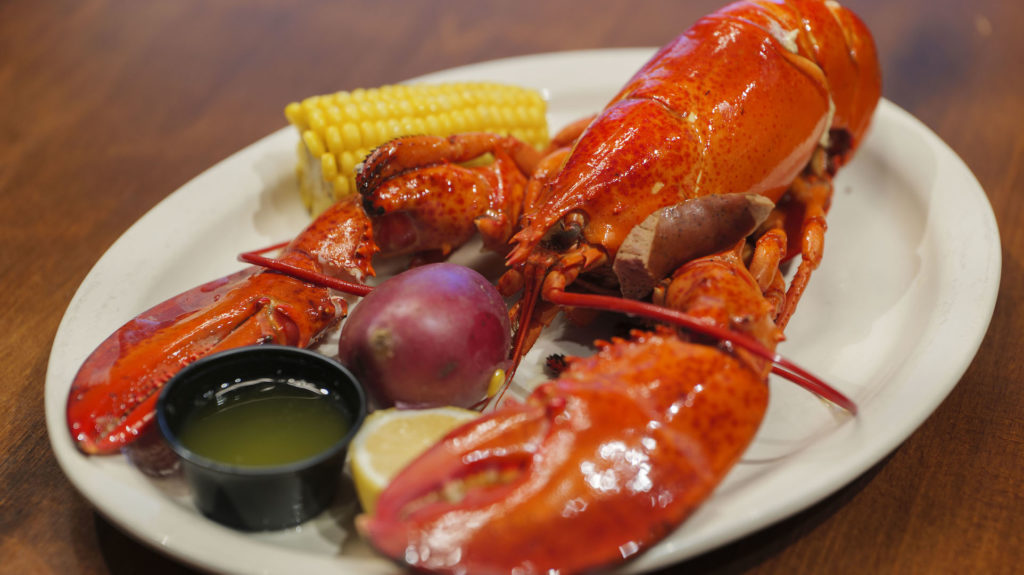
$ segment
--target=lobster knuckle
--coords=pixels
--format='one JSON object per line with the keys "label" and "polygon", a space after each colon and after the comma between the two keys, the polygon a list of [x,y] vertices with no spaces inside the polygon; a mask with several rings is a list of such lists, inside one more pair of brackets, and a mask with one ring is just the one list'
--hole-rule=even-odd
{"label": "lobster knuckle", "polygon": [[380,186],[382,182],[403,172],[414,162],[410,157],[420,153],[425,147],[431,149],[436,147],[438,138],[430,136],[412,136],[396,138],[383,144],[372,150],[356,169],[355,177],[357,193],[363,195]]}

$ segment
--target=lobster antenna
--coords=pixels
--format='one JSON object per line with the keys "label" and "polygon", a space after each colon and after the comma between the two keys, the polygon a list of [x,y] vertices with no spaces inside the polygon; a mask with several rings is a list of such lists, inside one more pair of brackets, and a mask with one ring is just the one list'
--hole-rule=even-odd
{"label": "lobster antenna", "polygon": [[[279,259],[268,257],[262,254],[285,247],[290,242],[286,241],[259,249],[240,253],[238,259],[243,262],[263,267],[298,279],[353,295],[364,297],[374,289],[370,286],[343,280],[320,273],[299,267]],[[513,362],[506,374],[505,380],[498,392],[475,405],[473,409],[483,409],[488,404],[498,405],[509,387],[522,356],[521,350],[524,346],[527,332],[523,327],[529,323],[532,310],[536,303],[539,286],[539,282],[536,290],[528,290],[523,302],[528,306],[524,310],[516,335],[511,355]]]}
{"label": "lobster antenna", "polygon": [[[684,313],[645,302],[595,294],[568,293],[563,290],[553,290],[545,296],[553,304],[620,312],[675,324],[705,334],[741,347],[772,364],[772,371],[854,415],[859,411],[856,404],[845,395],[795,363],[768,349],[759,342],[740,333],[729,330]],[[241,261],[260,266],[319,285],[362,297],[368,295],[373,287],[332,277],[261,255],[285,246],[285,242],[261,249],[242,253],[238,256]],[[521,351],[525,344],[527,330],[539,292],[539,281],[535,280],[535,289],[528,289],[521,303],[523,307],[511,355],[513,362],[507,373],[504,384],[495,397],[495,406],[502,399],[512,380],[522,356]]]}
{"label": "lobster antenna", "polygon": [[324,274],[299,267],[281,260],[264,256],[262,254],[285,247],[290,242],[283,242],[265,248],[241,253],[238,257],[240,261],[256,265],[275,271],[324,287],[330,288],[353,295],[364,297],[372,291],[372,287],[362,284],[331,277]]}
{"label": "lobster antenna", "polygon": [[742,348],[771,363],[773,372],[789,380],[854,415],[858,412],[857,405],[848,397],[795,363],[772,351],[759,342],[748,336],[719,326],[682,312],[662,307],[651,303],[595,294],[568,293],[563,290],[553,290],[545,295],[551,303],[562,305],[620,312],[666,322],[708,335]]}
{"label": "lobster antenna", "polygon": [[494,405],[498,405],[509,387],[523,356],[523,352],[533,314],[537,301],[544,275],[540,274],[532,274],[527,279],[528,283],[523,296],[519,303],[520,307],[520,312],[514,340],[510,355],[512,362],[506,373],[505,380],[500,390],[495,396]]}

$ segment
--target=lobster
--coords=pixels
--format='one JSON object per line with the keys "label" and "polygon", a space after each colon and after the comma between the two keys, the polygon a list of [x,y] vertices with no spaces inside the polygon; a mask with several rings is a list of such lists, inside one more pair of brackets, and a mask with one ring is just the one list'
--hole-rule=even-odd
{"label": "lobster", "polygon": [[[572,143],[543,160],[527,191],[521,228],[512,238],[503,285],[523,289],[514,353],[517,359],[562,306],[614,309],[722,334],[728,343],[663,326],[600,343],[594,357],[571,359],[559,378],[539,386],[523,403],[511,402],[457,429],[401,471],[381,495],[374,515],[359,518],[359,526],[379,551],[414,568],[448,573],[581,572],[605,567],[646,550],[686,519],[710,494],[753,439],[766,409],[771,355],[821,258],[834,173],[850,159],[863,137],[880,96],[880,72],[871,34],[855,15],[830,0],[740,1],[704,18],[653,56]],[[657,268],[676,270],[664,279],[661,270],[640,282],[626,281],[636,257],[621,259],[632,235],[665,210],[720,195],[742,193],[766,197],[775,208],[748,239],[707,255],[682,251]],[[410,174],[415,168],[376,165],[388,152],[366,160],[375,173]],[[798,252],[802,259],[787,288],[780,265]],[[628,284],[638,298],[653,290],[652,303],[617,298]]]}
{"label": "lobster", "polygon": [[[490,248],[506,252],[509,269],[499,281],[505,294],[523,293],[513,312],[519,320],[512,357],[517,361],[559,309],[593,307],[641,315],[687,328],[657,327],[603,343],[593,357],[573,360],[558,379],[537,389],[525,403],[506,402],[479,421],[456,430],[400,474],[382,496],[376,514],[359,522],[378,550],[416,567],[454,572],[575,571],[601,566],[643,550],[671,530],[707,497],[750,442],[765,411],[768,372],[780,369],[805,385],[815,382],[773,352],[821,255],[832,178],[862,140],[881,90],[877,60],[870,35],[858,19],[833,1],[781,0],[733,4],[703,19],[652,57],[597,117],[568,127],[544,158],[510,138],[486,134],[400,138],[372,151],[356,176],[360,197],[335,204],[272,260],[251,252],[241,258],[259,266],[191,290],[151,309],[113,334],[83,363],[69,395],[68,423],[80,449],[89,453],[107,453],[129,443],[151,424],[155,389],[194,358],[225,347],[270,341],[308,346],[342,318],[346,305],[331,289],[360,294],[374,255],[413,253],[415,262],[444,257],[476,232]],[[655,248],[679,243],[656,230],[674,220],[672,213],[725,196],[765,198],[771,212],[741,232],[715,226],[715,240],[697,251]],[[779,264],[799,252],[801,262],[788,289]],[[559,538],[570,517],[594,537]],[[495,159],[485,168],[459,165],[485,152]],[[498,526],[508,535],[506,553],[494,553]],[[830,395],[840,406],[854,408],[842,395]],[[700,209],[678,219],[691,226]],[[668,261],[654,262],[653,252],[667,252]],[[636,268],[648,276],[635,282]]]}

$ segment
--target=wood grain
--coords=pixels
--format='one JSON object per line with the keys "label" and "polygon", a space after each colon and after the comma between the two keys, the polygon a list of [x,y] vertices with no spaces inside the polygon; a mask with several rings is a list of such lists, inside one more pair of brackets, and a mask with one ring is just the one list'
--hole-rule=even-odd
{"label": "wood grain", "polygon": [[[560,50],[660,45],[721,3],[716,0],[576,3],[556,0],[403,2],[397,1],[160,0],[151,2],[6,0],[0,4],[0,272],[5,297],[0,316],[5,333],[0,340],[0,445],[0,573],[189,573],[189,568],[141,545],[97,514],[61,473],[50,450],[43,412],[43,388],[50,346],[67,304],[90,268],[128,226],[183,183],[231,153],[284,125],[283,105],[311,94],[389,83],[449,67],[503,57]],[[848,0],[874,31],[884,65],[884,95],[925,122],[965,160],[982,184],[995,210],[1003,245],[1002,283],[993,321],[977,357],[949,398],[900,448],[860,478],[816,506],[770,528],[678,567],[701,573],[1014,573],[1024,564],[1024,397],[1020,340],[1024,329],[1024,82],[1024,3],[995,0]]]}

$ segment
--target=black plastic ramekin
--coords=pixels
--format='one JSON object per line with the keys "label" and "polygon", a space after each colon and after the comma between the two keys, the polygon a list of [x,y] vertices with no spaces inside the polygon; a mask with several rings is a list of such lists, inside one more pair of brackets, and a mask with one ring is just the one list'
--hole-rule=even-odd
{"label": "black plastic ramekin", "polygon": [[[366,395],[356,378],[338,362],[313,351],[277,345],[258,345],[229,350],[200,359],[183,369],[164,386],[157,404],[158,423],[162,434],[181,459],[184,472],[192,491],[194,504],[202,514],[222,524],[244,531],[260,531],[281,529],[299,524],[317,515],[331,503],[341,483],[344,463],[349,442],[360,426],[367,413]],[[213,400],[214,394],[235,384],[262,378],[277,379],[291,378],[315,384],[322,392],[324,401],[333,401],[349,418],[350,428],[346,435],[323,452],[302,460],[276,466],[238,466],[217,461],[198,455],[181,444],[179,437],[182,423],[190,413]]]}

